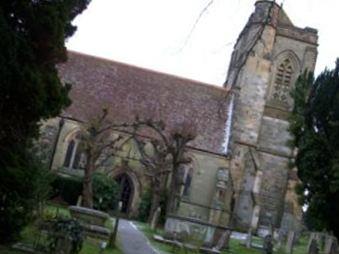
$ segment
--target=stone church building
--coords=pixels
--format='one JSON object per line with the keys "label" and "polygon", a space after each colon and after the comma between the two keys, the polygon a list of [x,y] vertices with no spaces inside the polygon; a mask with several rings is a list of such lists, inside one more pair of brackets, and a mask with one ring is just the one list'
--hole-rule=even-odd
{"label": "stone church building", "polygon": [[[235,43],[227,78],[223,88],[116,62],[69,51],[67,62],[59,67],[60,79],[73,85],[70,94],[72,105],[56,118],[43,123],[41,140],[50,161],[51,169],[70,174],[81,174],[82,160],[83,155],[79,145],[79,126],[99,114],[104,106],[109,108],[109,117],[116,122],[131,122],[136,117],[163,120],[169,129],[185,121],[190,121],[197,128],[197,137],[189,145],[189,152],[193,162],[184,169],[182,195],[177,213],[177,217],[190,219],[213,225],[229,226],[232,216],[232,227],[245,230],[251,227],[256,230],[273,225],[277,228],[295,228],[301,218],[301,210],[294,192],[294,187],[298,181],[296,171],[288,167],[290,161],[293,157],[293,150],[286,144],[290,138],[288,131],[288,115],[294,104],[289,94],[299,74],[305,70],[314,71],[317,55],[317,30],[308,27],[302,28],[294,26],[282,7],[271,1],[256,1],[255,9]],[[125,144],[122,150],[105,165],[105,171],[122,184],[125,191],[123,199],[125,212],[132,216],[136,215],[142,194],[147,188],[148,179],[138,159],[138,154],[132,141]]]}

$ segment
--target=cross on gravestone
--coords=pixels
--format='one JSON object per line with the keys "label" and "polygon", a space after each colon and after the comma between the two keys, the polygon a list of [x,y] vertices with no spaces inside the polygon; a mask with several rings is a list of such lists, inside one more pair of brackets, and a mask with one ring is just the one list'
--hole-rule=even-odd
{"label": "cross on gravestone", "polygon": [[286,253],[288,254],[292,254],[293,252],[293,248],[295,237],[295,232],[293,231],[289,231],[286,245]]}
{"label": "cross on gravestone", "polygon": [[318,244],[315,238],[311,241],[311,242],[308,252],[308,254],[319,254],[319,251]]}

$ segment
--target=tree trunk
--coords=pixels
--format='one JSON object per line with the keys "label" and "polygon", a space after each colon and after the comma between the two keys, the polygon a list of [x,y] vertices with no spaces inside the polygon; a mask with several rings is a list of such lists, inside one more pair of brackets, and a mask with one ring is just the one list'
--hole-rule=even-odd
{"label": "tree trunk", "polygon": [[176,205],[177,193],[178,192],[177,187],[177,172],[175,171],[173,171],[172,174],[170,186],[169,191],[167,206],[167,209],[166,214],[173,213],[174,213],[176,209]]}
{"label": "tree trunk", "polygon": [[94,165],[93,161],[92,156],[89,155],[85,169],[83,181],[83,189],[82,193],[83,197],[83,205],[84,207],[93,208],[93,198],[92,179],[92,173],[94,169]]}

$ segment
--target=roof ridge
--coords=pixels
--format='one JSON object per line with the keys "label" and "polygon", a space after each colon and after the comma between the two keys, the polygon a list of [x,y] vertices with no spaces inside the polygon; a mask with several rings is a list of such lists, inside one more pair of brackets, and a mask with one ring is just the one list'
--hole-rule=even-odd
{"label": "roof ridge", "polygon": [[100,56],[90,55],[85,53],[72,50],[67,50],[67,53],[78,55],[82,55],[81,56],[99,60],[102,61],[113,64],[117,64],[129,67],[130,68],[138,69],[149,73],[153,73],[157,75],[167,76],[168,77],[177,79],[183,81],[187,81],[195,84],[196,85],[205,86],[203,87],[215,89],[220,91],[220,90],[224,92],[228,92],[228,91],[225,87],[203,82],[201,81],[188,78],[180,76],[151,69],[148,68],[135,65],[129,63],[121,62],[111,59],[105,58]]}

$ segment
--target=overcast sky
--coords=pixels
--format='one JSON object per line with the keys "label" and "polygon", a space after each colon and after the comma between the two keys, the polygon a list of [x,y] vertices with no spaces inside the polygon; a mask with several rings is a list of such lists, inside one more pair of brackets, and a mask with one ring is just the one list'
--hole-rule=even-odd
{"label": "overcast sky", "polygon": [[[232,49],[239,34],[254,9],[255,0],[117,0],[92,0],[87,10],[81,15],[76,18],[75,22],[78,26],[78,32],[66,43],[69,49],[114,60],[131,64],[217,85],[221,85],[225,80]],[[317,74],[327,66],[332,68],[335,60],[339,55],[339,35],[338,31],[339,19],[339,0],[284,0],[284,8],[294,24],[302,28],[306,26],[317,28],[319,32],[319,52],[316,70]],[[209,8],[203,15],[192,31],[194,25],[200,13],[210,3]],[[275,1],[280,4],[282,0]]]}

